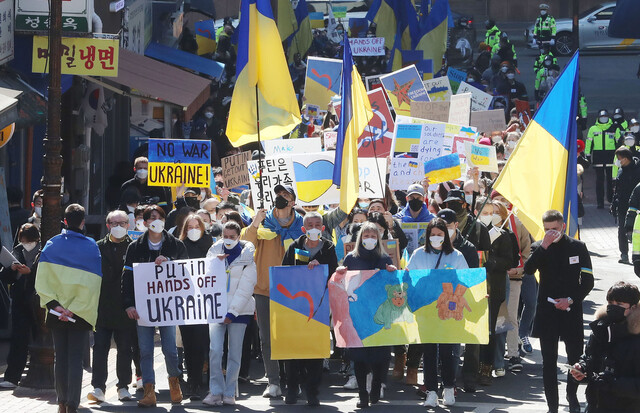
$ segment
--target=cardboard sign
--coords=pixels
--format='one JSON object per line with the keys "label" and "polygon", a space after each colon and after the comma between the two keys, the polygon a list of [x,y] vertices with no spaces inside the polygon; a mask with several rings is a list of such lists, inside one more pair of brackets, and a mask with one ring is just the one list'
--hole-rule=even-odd
{"label": "cardboard sign", "polygon": [[[252,199],[256,208],[263,203],[265,209],[271,209],[275,200],[275,195],[272,190],[279,184],[291,186],[295,189],[295,176],[292,161],[290,156],[281,156],[277,157],[268,157],[262,160],[262,176],[260,172],[258,160],[247,161],[248,172],[250,179],[250,186]],[[260,196],[260,182],[262,182],[264,199]]]}
{"label": "cardboard sign", "polygon": [[368,95],[371,106],[373,112],[373,116],[358,139],[358,157],[371,157],[386,158],[391,151],[395,126],[394,121],[383,90],[381,89],[376,89],[368,92]]}
{"label": "cardboard sign", "polygon": [[488,110],[492,102],[493,98],[490,94],[484,92],[474,86],[470,85],[463,81],[460,85],[456,94],[471,93],[471,111],[477,111]]}
{"label": "cardboard sign", "polygon": [[470,117],[471,109],[471,101],[472,97],[471,93],[459,93],[452,96],[451,101],[448,123],[456,124],[465,126],[469,126]]}
{"label": "cardboard sign", "polygon": [[[119,38],[113,34],[113,38],[96,38],[62,37],[62,50],[61,62],[62,74],[118,77]],[[33,36],[32,72],[37,73],[49,73],[49,54],[48,37],[40,36]]]}
{"label": "cardboard sign", "polygon": [[506,128],[505,118],[503,109],[495,109],[493,110],[472,112],[471,115],[470,125],[476,127],[479,133],[487,133],[489,134],[494,131],[504,131]]}
{"label": "cardboard sign", "polygon": [[448,122],[449,117],[450,105],[450,101],[438,101],[434,102],[415,102],[411,108],[411,117],[431,120],[441,122]]}
{"label": "cardboard sign", "polygon": [[449,78],[445,76],[440,77],[426,80],[423,82],[428,94],[430,101],[447,101],[451,99],[452,93],[451,86],[449,80]]}
{"label": "cardboard sign", "polygon": [[[381,242],[381,246],[386,254],[392,259],[393,265],[399,268],[400,256],[399,247],[399,243],[398,239],[382,239]],[[344,254],[345,256],[350,252],[354,250],[356,246],[356,242],[348,242],[343,244],[344,246]]]}
{"label": "cardboard sign", "polygon": [[307,66],[304,95],[306,104],[316,105],[322,108],[326,108],[332,97],[340,94],[342,67],[342,60],[313,57],[309,57],[307,61]]}
{"label": "cardboard sign", "polygon": [[359,176],[359,198],[384,198],[385,190],[387,163],[386,158],[358,158]]}
{"label": "cardboard sign", "polygon": [[429,101],[427,93],[422,80],[415,66],[411,65],[392,73],[379,77],[391,103],[397,114],[410,116],[411,112],[411,106],[413,102],[422,101]]}
{"label": "cardboard sign", "polygon": [[385,56],[384,44],[385,40],[383,37],[368,38],[349,38],[349,41],[353,57],[354,56]]}
{"label": "cardboard sign", "polygon": [[496,148],[492,145],[484,145],[467,142],[465,144],[467,164],[472,167],[478,167],[478,170],[482,172],[493,172],[497,174],[498,170],[496,152]]}
{"label": "cardboard sign", "polygon": [[211,140],[193,140],[149,139],[148,157],[149,161],[148,186],[179,186],[183,185],[195,187],[209,187],[211,171]]}
{"label": "cardboard sign", "polygon": [[248,185],[250,181],[249,178],[247,166],[247,162],[251,159],[251,151],[244,151],[242,153],[222,158],[222,166],[225,185],[229,189],[244,185]]}
{"label": "cardboard sign", "polygon": [[337,141],[337,131],[327,131],[323,133],[324,139],[324,149],[327,150],[335,150]]}
{"label": "cardboard sign", "polygon": [[133,263],[136,309],[140,317],[138,325],[151,327],[221,323],[224,319],[227,312],[227,280],[224,261],[216,258],[166,261],[160,265],[153,263]]}
{"label": "cardboard sign", "polygon": [[450,67],[449,67],[447,71],[447,78],[449,79],[451,88],[453,94],[456,94],[461,83],[462,82],[466,81],[467,73],[463,71]]}
{"label": "cardboard sign", "polygon": [[270,140],[264,141],[263,144],[266,156],[277,155],[287,155],[299,153],[318,152],[322,152],[322,147],[321,138],[315,138],[281,139]]}
{"label": "cardboard sign", "polygon": [[414,158],[397,158],[395,157],[391,159],[390,169],[389,184],[390,190],[406,190],[412,183],[419,183],[422,181],[424,174],[420,162]]}

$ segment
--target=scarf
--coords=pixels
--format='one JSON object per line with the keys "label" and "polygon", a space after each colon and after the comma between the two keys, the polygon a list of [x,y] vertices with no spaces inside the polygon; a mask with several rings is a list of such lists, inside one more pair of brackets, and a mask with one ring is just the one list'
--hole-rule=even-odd
{"label": "scarf", "polygon": [[234,248],[230,249],[227,249],[223,244],[223,250],[224,254],[228,254],[227,261],[227,265],[230,265],[235,259],[239,257],[242,251],[243,247],[243,246],[239,241]]}
{"label": "scarf", "polygon": [[302,235],[303,218],[299,214],[294,212],[294,218],[292,223],[286,228],[281,226],[277,219],[274,215],[272,210],[267,213],[267,214],[263,223],[264,228],[281,237],[281,242],[284,246],[286,239],[295,240]]}

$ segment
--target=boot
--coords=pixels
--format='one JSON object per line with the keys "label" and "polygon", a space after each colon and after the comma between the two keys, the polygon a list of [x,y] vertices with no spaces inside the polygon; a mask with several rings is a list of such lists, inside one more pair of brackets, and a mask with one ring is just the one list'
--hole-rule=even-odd
{"label": "boot", "polygon": [[418,368],[412,368],[408,367],[406,373],[405,384],[410,385],[416,385],[418,384],[417,380]]}
{"label": "boot", "polygon": [[404,372],[406,361],[406,357],[407,359],[406,353],[402,353],[404,354],[399,354],[395,356],[394,361],[394,367],[393,371],[392,376],[394,379],[401,380],[404,376]]}
{"label": "boot", "polygon": [[183,398],[179,381],[179,377],[169,377],[169,386],[171,401],[173,403],[180,403],[183,399]]}
{"label": "boot", "polygon": [[150,383],[146,383],[143,388],[144,392],[143,398],[138,401],[138,407],[155,407],[157,402],[156,399],[155,388],[154,384]]}
{"label": "boot", "polygon": [[67,408],[65,404],[66,403],[59,403],[58,406],[58,413],[65,413],[67,412]]}
{"label": "boot", "polygon": [[493,366],[490,364],[480,363],[480,367],[479,384],[485,386],[490,386],[492,383],[492,374]]}

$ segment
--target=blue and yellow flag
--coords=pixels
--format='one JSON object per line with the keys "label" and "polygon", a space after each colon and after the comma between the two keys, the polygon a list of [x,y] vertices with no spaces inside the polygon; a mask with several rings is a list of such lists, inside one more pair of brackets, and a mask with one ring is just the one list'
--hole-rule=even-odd
{"label": "blue and yellow flag", "polygon": [[312,44],[313,38],[311,28],[311,24],[307,4],[305,0],[299,0],[297,5],[294,11],[297,24],[297,29],[289,39],[288,58],[288,63],[291,64],[294,60],[294,55],[299,52],[303,59]]}
{"label": "blue and yellow flag", "polygon": [[301,262],[308,263],[310,259],[310,252],[306,250],[302,249],[295,248],[295,260]]}
{"label": "blue and yellow flag", "polygon": [[244,144],[257,141],[257,117],[259,109],[259,118],[261,138],[267,140],[281,137],[292,131],[301,121],[300,112],[280,39],[269,0],[243,0],[241,4],[241,17],[238,29],[239,37],[237,64],[237,78],[233,94],[226,133],[233,145],[237,147]]}
{"label": "blue and yellow flag", "polygon": [[217,45],[216,40],[216,36],[213,19],[204,21],[195,22],[195,31],[196,39],[198,46],[197,54],[200,55],[214,53]]}
{"label": "blue and yellow flag", "polygon": [[338,130],[333,175],[333,183],[340,188],[340,209],[345,212],[350,211],[356,202],[359,194],[359,178],[357,141],[362,134],[373,114],[366,90],[353,60],[349,43],[346,32],[344,36],[343,67],[342,72],[340,121]]}
{"label": "blue and yellow flag", "polygon": [[424,162],[425,177],[429,178],[430,184],[434,184],[460,179],[461,175],[461,168],[459,155],[456,153],[446,155]]}
{"label": "blue and yellow flag", "polygon": [[576,237],[578,228],[577,223],[577,125],[576,121],[578,93],[579,54],[576,52],[532,119],[493,188],[510,201],[517,210],[517,216],[536,239],[541,239],[544,235],[542,220],[543,213],[551,209],[562,211],[567,225],[566,234],[571,237]]}
{"label": "blue and yellow flag", "polygon": [[277,25],[280,36],[280,40],[284,42],[288,38],[298,29],[298,25],[294,11],[290,0],[278,0],[277,15]]}
{"label": "blue and yellow flag", "polygon": [[414,46],[415,50],[422,50],[424,53],[424,59],[431,59],[433,62],[433,73],[437,73],[441,69],[443,56],[446,51],[448,30],[448,23],[450,11],[448,0],[436,0],[432,5],[430,12],[428,14],[424,13],[424,1],[423,4],[423,12],[420,24],[419,35],[414,40]]}
{"label": "blue and yellow flag", "polygon": [[418,16],[411,0],[375,0],[368,12],[367,19],[376,23],[376,36],[385,38],[385,46],[391,50],[391,58],[389,60],[388,71],[394,71],[399,70],[403,65],[401,50],[411,50],[413,44],[419,35]]}

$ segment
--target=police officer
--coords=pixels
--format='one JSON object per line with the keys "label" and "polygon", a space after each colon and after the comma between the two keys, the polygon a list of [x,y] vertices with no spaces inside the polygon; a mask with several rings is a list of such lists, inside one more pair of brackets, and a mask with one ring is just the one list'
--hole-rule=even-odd
{"label": "police officer", "polygon": [[578,126],[580,131],[584,131],[586,128],[588,112],[588,108],[586,100],[583,94],[579,90],[578,109]]}
{"label": "police officer", "polygon": [[[534,322],[534,336],[539,336],[543,361],[543,380],[545,394],[550,413],[557,413],[559,403],[557,375],[558,342],[560,338],[564,341],[569,365],[577,362],[582,353],[584,336],[582,302],[593,287],[594,283],[592,267],[589,253],[585,244],[564,234],[566,227],[562,214],[554,209],[543,213],[542,219],[545,235],[542,241],[535,242],[532,246],[531,254],[524,266],[524,273],[533,274],[539,270],[540,276],[537,311]],[[567,398],[570,412],[581,412],[577,397],[577,382],[568,379],[567,386]]]}
{"label": "police officer", "polygon": [[552,64],[557,64],[557,59],[551,51],[550,45],[547,42],[540,47],[540,54],[534,62],[534,73],[537,73],[539,69],[543,68],[544,61],[549,57],[551,58]]}
{"label": "police officer", "polygon": [[485,41],[486,45],[492,50],[499,43],[501,36],[501,31],[496,25],[494,20],[487,20],[485,23],[486,30]]}
{"label": "police officer", "polygon": [[541,101],[544,97],[549,91],[554,82],[550,82],[551,78],[557,79],[559,75],[560,69],[558,65],[553,63],[554,58],[548,55],[543,62],[543,67],[536,72],[535,87],[535,95],[536,101]]}
{"label": "police officer", "polygon": [[623,109],[619,107],[618,107],[614,109],[613,120],[614,127],[615,125],[620,131],[621,135],[628,130],[628,123],[626,119],[625,120],[625,115]]}
{"label": "police officer", "polygon": [[603,109],[598,112],[598,117],[595,124],[591,126],[588,132],[585,151],[586,155],[591,156],[591,162],[595,169],[596,173],[596,187],[597,209],[604,209],[604,194],[605,176],[606,174],[607,194],[607,199],[610,203],[613,195],[612,178],[612,171],[611,167],[617,142],[620,136],[619,130],[614,126],[609,114],[606,110]]}
{"label": "police officer", "polygon": [[549,5],[545,4],[539,4],[540,16],[536,20],[534,28],[534,37],[540,48],[546,41],[551,46],[555,46],[556,26],[555,19],[548,13]]}

